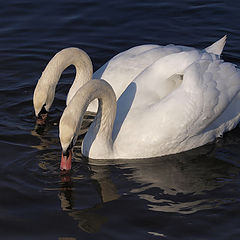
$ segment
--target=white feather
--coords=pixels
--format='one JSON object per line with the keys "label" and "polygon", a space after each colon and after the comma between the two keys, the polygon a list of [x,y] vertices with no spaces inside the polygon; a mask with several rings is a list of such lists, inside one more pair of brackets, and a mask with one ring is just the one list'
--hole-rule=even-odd
{"label": "white feather", "polygon": [[[106,63],[92,75],[93,69],[91,61],[87,54],[82,50],[75,48],[67,48],[62,50],[55,55],[47,65],[35,88],[33,102],[36,116],[38,115],[44,105],[48,112],[55,96],[55,88],[63,71],[70,65],[74,65],[76,69],[76,75],[67,97],[66,104],[67,105],[80,87],[89,80],[97,78],[98,79],[102,78],[109,82],[113,88],[118,99],[130,83],[146,68],[156,61],[170,54],[177,53],[183,51],[191,51],[193,48],[171,45],[166,46],[154,45],[143,45],[135,47],[118,54]],[[205,51],[220,54],[225,44],[224,37],[206,49]],[[88,111],[96,112],[98,105],[97,101],[93,101],[88,107]]]}
{"label": "white feather", "polygon": [[[90,127],[83,141],[82,151],[85,156],[96,159],[131,158],[147,158],[182,152],[205,144],[212,141],[217,137],[234,128],[240,120],[240,73],[233,64],[222,61],[214,54],[203,51],[183,48],[184,50],[166,55],[154,62],[137,76],[129,85],[117,101],[116,118],[112,115],[108,118],[110,111],[115,111],[115,102],[110,88],[102,81],[95,80],[98,85],[92,86],[92,81],[88,82],[78,91],[69,105],[65,110],[60,121],[60,135],[63,149],[70,143],[65,140],[71,137],[65,127],[64,122],[72,122],[72,117],[76,121],[82,117],[84,110],[78,115],[80,101],[86,110],[89,101],[84,100],[91,95],[90,99],[100,98],[100,109],[94,122]],[[102,100],[105,91],[105,97],[107,101]],[[82,125],[78,122],[74,127]],[[79,135],[76,130],[74,135]]]}

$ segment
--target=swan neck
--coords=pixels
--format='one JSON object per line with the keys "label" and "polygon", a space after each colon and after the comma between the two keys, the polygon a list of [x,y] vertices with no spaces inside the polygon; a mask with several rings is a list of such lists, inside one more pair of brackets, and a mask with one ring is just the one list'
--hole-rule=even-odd
{"label": "swan neck", "polygon": [[[61,143],[64,142],[65,136],[63,136],[69,133],[64,133],[64,128],[72,129],[71,136],[67,137],[70,139],[74,136],[78,136],[80,134],[80,130],[83,119],[84,114],[86,111],[88,106],[94,99],[98,99],[99,103],[97,114],[86,135],[84,139],[83,146],[83,153],[85,156],[89,156],[91,151],[97,154],[99,148],[100,154],[110,154],[109,151],[112,151],[113,143],[112,138],[112,134],[113,126],[116,114],[116,97],[114,92],[112,88],[106,81],[102,80],[91,80],[84,85],[76,94],[64,111],[60,121],[60,137]],[[69,142],[70,140],[66,141]]]}
{"label": "swan neck", "polygon": [[82,79],[83,83],[87,82],[93,71],[92,63],[89,57],[83,50],[76,48],[66,48],[57,53],[50,61],[46,67],[43,73],[43,75],[52,75],[54,78],[56,85],[62,73],[65,69],[71,65],[74,65],[76,69],[76,79],[78,79],[83,75],[85,75],[85,78],[89,78],[87,79]]}
{"label": "swan neck", "polygon": [[69,91],[67,99],[67,103],[69,102],[79,88],[92,78],[93,68],[91,60],[87,54],[83,50],[76,48],[66,48],[57,53],[50,61],[43,72],[41,77],[38,83],[40,89],[44,88],[48,92],[47,107],[49,109],[52,103],[55,93],[55,89],[63,71],[70,65],[74,65],[76,69],[76,73],[74,81]]}

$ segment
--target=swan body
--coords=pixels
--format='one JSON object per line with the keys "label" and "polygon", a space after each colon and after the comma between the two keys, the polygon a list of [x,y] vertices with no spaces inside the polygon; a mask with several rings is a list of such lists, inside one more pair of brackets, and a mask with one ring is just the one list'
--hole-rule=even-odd
{"label": "swan body", "polygon": [[95,159],[147,158],[177,153],[198,147],[212,141],[237,125],[240,119],[240,72],[234,65],[223,61],[215,54],[193,49],[187,49],[180,52],[170,54],[163,57],[154,62],[137,76],[129,85],[117,101],[112,87],[105,80],[95,80],[87,82],[75,95],[70,103],[65,109],[60,121],[59,133],[63,154],[68,151],[70,145],[74,145],[79,134],[83,116],[90,102],[96,98],[99,100],[99,107],[96,117],[83,140],[82,147],[83,155]]}
{"label": "swan body", "polygon": [[[146,68],[159,59],[171,54],[186,51],[192,51],[193,48],[181,46],[169,45],[165,46],[155,45],[143,45],[135,47],[118,54],[105,64],[93,74],[93,68],[92,63],[88,55],[83,51],[77,48],[67,48],[60,51],[50,60],[42,74],[35,88],[33,98],[33,103],[36,117],[46,114],[49,110],[52,104],[55,94],[55,88],[63,71],[70,65],[74,65],[76,69],[76,75],[67,97],[66,104],[67,106],[72,98],[80,87],[84,85],[88,81],[93,78],[99,79],[101,78],[107,80],[113,88],[118,99],[130,83]],[[215,54],[220,56],[226,41],[226,36],[225,36],[204,50],[203,51]],[[88,111],[95,112],[97,111],[98,103],[95,99],[88,107]],[[180,75],[176,75],[177,80]]]}

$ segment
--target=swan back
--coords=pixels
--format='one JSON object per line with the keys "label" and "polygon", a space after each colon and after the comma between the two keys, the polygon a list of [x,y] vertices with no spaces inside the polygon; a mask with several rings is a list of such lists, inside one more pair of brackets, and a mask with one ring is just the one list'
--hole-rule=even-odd
{"label": "swan back", "polygon": [[[111,84],[115,92],[117,99],[119,98],[131,82],[140,74],[152,64],[157,61],[169,55],[176,53],[191,51],[196,50],[195,48],[176,45],[171,44],[166,46],[164,46],[147,44],[134,47],[127,50],[118,54],[111,59],[100,68],[93,74],[93,78],[100,79],[100,78],[104,79]],[[226,36],[217,41],[209,47],[205,48],[204,52],[220,55],[224,47],[226,40]],[[96,112],[97,106],[97,100],[91,103],[88,109],[89,111]],[[150,78],[146,78],[146,83],[150,81],[148,79],[152,79],[151,75]],[[176,63],[174,67],[177,67]],[[166,71],[163,69],[163,73]],[[175,81],[170,81],[173,83]]]}
{"label": "swan back", "polygon": [[105,64],[93,74],[93,77],[98,79],[100,78],[104,79],[111,84],[113,88],[118,99],[127,87],[134,79],[136,77],[146,68],[153,63],[159,59],[164,57],[170,54],[180,52],[181,48],[174,46],[147,45],[140,45],[142,46],[137,46],[120,53],[112,58],[112,59]]}
{"label": "swan back", "polygon": [[[191,49],[191,50],[170,54],[156,61],[147,68],[136,77],[133,82],[137,85],[137,90],[135,95],[135,99],[132,105],[132,108],[147,108],[153,104],[160,101],[160,100],[179,87],[182,83],[182,79],[185,71],[187,67],[198,60],[202,58],[207,59],[216,59],[216,55],[211,55],[205,52],[199,50],[195,50]],[[130,88],[122,94],[124,95],[120,97],[119,105],[122,100],[120,98],[124,99],[126,94],[129,94]],[[120,107],[123,108],[123,106]]]}

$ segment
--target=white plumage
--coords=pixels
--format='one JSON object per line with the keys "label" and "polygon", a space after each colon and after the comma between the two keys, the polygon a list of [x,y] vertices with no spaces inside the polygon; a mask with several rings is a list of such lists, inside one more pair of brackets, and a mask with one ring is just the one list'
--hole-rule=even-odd
{"label": "white plumage", "polygon": [[[172,46],[161,47],[163,51],[171,49],[171,53],[160,58],[144,69],[128,86],[116,102],[114,92],[111,86],[102,80],[89,81],[81,88],[77,92],[65,110],[60,121],[60,138],[63,151],[67,150],[71,142],[75,143],[79,132],[83,115],[91,101],[97,97],[100,101],[100,107],[96,117],[85,136],[82,146],[82,151],[85,156],[96,159],[131,158],[147,158],[181,152],[200,146],[212,141],[217,137],[234,128],[240,120],[240,73],[233,64],[220,60],[217,54],[221,53],[225,42],[221,41],[222,45],[218,42],[205,50],[199,50],[177,46]],[[208,52],[213,48],[213,53]],[[112,82],[116,82],[113,76]]]}
{"label": "white plumage", "polygon": [[[76,69],[76,75],[67,97],[66,102],[67,106],[76,92],[85,83],[93,78],[104,79],[112,86],[118,99],[126,88],[133,80],[133,79],[147,67],[157,60],[167,55],[182,51],[188,51],[192,49],[187,47],[170,45],[166,46],[152,45],[141,45],[130,49],[118,54],[106,63],[93,74],[93,68],[92,63],[88,55],[80,49],[76,48],[67,48],[60,51],[50,60],[37,83],[34,93],[33,100],[35,115],[38,116],[43,107],[48,113],[54,99],[56,86],[63,71],[70,65],[74,65]],[[227,37],[225,36],[207,48],[206,51],[220,55],[224,46]],[[92,112],[97,112],[97,101],[93,101],[87,109]]]}

